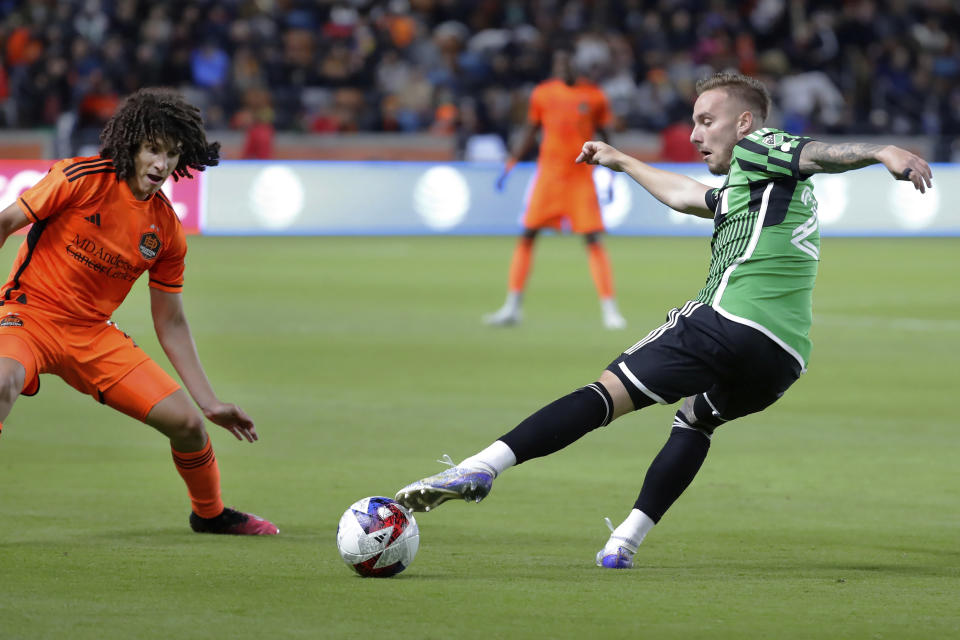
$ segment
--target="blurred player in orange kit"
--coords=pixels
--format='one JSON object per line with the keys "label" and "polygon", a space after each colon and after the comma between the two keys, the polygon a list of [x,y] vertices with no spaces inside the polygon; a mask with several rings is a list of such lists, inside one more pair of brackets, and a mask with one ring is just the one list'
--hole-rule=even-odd
{"label": "blurred player in orange kit", "polygon": [[[158,430],[170,440],[174,464],[186,484],[192,506],[189,522],[194,532],[249,535],[274,535],[279,531],[271,522],[223,506],[218,466],[204,424],[204,417],[230,431],[238,440],[256,441],[258,437],[253,421],[239,406],[219,401],[202,368],[181,300],[187,239],[169,200],[160,190],[167,178],[193,178],[190,172],[218,164],[219,143],[208,143],[199,110],[170,89],[143,89],[130,96],[102,129],[100,155],[59,160],[43,179],[0,213],[0,245],[18,229],[33,224],[15,259],[8,282],[0,289],[0,421],[5,420],[18,396],[38,393],[40,372],[56,374],[79,391]],[[109,319],[143,272],[148,270],[152,318],[159,342],[202,414],[174,380]]]}
{"label": "blurred player in orange kit", "polygon": [[593,177],[593,167],[574,163],[583,141],[597,136],[607,140],[605,128],[611,117],[608,101],[599,88],[577,77],[571,49],[557,49],[553,57],[553,77],[538,85],[531,94],[527,124],[520,140],[507,162],[503,173],[497,181],[497,188],[501,190],[507,176],[519,159],[524,157],[535,144],[537,131],[543,131],[534,187],[524,217],[524,230],[515,248],[510,268],[506,301],[500,309],[484,318],[488,325],[511,325],[520,322],[523,296],[532,261],[533,245],[538,234],[543,228],[563,229],[565,221],[573,232],[584,235],[587,246],[590,270],[601,302],[604,326],[613,329],[625,328],[626,323],[615,302],[612,273],[607,253],[599,239],[604,227]]}

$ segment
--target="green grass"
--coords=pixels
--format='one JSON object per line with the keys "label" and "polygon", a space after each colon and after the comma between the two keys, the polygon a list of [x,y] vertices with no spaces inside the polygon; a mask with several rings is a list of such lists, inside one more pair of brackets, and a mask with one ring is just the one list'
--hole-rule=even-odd
{"label": "green grass", "polygon": [[[643,544],[633,572],[607,572],[593,567],[593,556],[608,536],[602,518],[622,519],[633,504],[647,465],[666,437],[674,409],[654,406],[590,435],[561,453],[510,470],[481,505],[452,504],[420,517],[421,549],[412,567],[392,580],[359,579],[344,566],[333,545],[337,519],[350,502],[367,495],[390,495],[403,484],[434,471],[443,452],[459,459],[486,445],[538,407],[593,379],[616,354],[662,322],[667,310],[697,293],[707,268],[707,239],[613,238],[608,241],[628,331],[603,332],[584,252],[575,238],[549,237],[539,245],[523,326],[509,330],[488,330],[478,318],[501,303],[511,238],[192,238],[185,300],[205,366],[222,398],[240,403],[256,419],[262,440],[253,446],[213,430],[227,503],[267,516],[283,530],[277,539],[242,539],[192,535],[188,528],[186,494],[161,436],[45,375],[39,397],[19,399],[0,438],[0,638],[352,638],[386,634],[404,638],[960,638],[957,452],[960,447],[956,358],[960,351],[960,240],[826,239],[816,298],[815,351],[809,372],[772,409],[722,428],[700,476]],[[140,283],[115,319],[165,366],[150,325],[145,283]],[[13,242],[0,256],[9,265]]]}

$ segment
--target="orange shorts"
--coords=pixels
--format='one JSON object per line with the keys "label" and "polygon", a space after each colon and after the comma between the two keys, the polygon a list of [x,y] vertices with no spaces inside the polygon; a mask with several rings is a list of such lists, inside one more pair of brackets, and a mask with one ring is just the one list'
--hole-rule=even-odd
{"label": "orange shorts", "polygon": [[22,394],[33,395],[39,391],[39,373],[50,373],[58,375],[74,388],[93,397],[98,401],[142,421],[158,402],[180,388],[179,384],[136,345],[134,341],[111,321],[95,324],[70,324],[39,309],[9,302],[0,307],[0,357],[7,357],[20,362],[26,372]]}
{"label": "orange shorts", "polygon": [[571,171],[559,172],[540,169],[535,179],[535,184],[524,217],[524,226],[529,229],[552,228],[560,230],[566,221],[573,232],[582,234],[603,231],[604,226],[592,174],[592,167],[585,167],[591,171]]}

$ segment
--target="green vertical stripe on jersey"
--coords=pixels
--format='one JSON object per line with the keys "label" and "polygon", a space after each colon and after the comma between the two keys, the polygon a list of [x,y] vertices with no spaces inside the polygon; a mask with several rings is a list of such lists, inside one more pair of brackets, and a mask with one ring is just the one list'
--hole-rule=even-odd
{"label": "green vertical stripe on jersey", "polygon": [[817,203],[809,176],[799,173],[799,153],[810,138],[793,136],[781,130],[766,128],[750,133],[734,147],[730,170],[723,186],[708,193],[707,202],[715,212],[710,265],[707,281],[695,300],[711,306],[726,317],[761,330],[793,355],[805,370],[811,350],[812,293],[818,266],[820,245]]}

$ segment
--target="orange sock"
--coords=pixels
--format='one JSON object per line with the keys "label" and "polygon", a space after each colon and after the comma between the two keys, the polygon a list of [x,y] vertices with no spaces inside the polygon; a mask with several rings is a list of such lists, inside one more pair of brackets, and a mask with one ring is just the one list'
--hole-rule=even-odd
{"label": "orange sock", "polygon": [[612,272],[607,254],[604,247],[599,242],[595,242],[588,245],[588,254],[590,270],[598,293],[601,299],[613,298],[614,292]]}
{"label": "orange sock", "polygon": [[206,445],[200,451],[184,453],[171,449],[176,468],[186,484],[194,513],[203,518],[212,518],[217,516],[225,509],[221,497],[219,468],[212,448],[212,444],[208,437]]}
{"label": "orange sock", "polygon": [[524,290],[529,273],[532,260],[532,253],[534,241],[531,238],[521,237],[516,246],[511,262],[508,281],[508,287],[511,292],[521,292]]}

